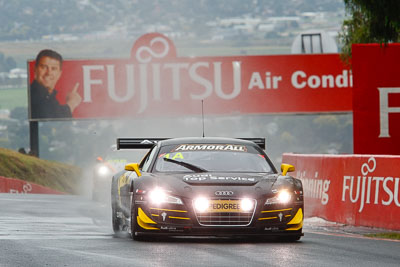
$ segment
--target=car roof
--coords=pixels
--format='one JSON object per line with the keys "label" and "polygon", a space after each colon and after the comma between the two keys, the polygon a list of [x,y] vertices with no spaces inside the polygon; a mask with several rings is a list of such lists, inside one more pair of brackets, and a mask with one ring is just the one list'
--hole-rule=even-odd
{"label": "car roof", "polygon": [[184,144],[235,144],[244,145],[257,146],[254,142],[241,139],[233,138],[211,137],[179,137],[181,138],[176,138],[168,139],[161,141],[158,142],[159,146],[175,145]]}

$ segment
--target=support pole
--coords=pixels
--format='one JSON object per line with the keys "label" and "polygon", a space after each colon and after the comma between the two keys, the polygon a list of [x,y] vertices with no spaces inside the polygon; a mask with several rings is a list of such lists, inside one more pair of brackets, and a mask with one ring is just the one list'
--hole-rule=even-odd
{"label": "support pole", "polygon": [[35,156],[38,157],[39,157],[39,128],[38,126],[39,122],[37,121],[31,121],[29,122],[30,128],[30,153]]}

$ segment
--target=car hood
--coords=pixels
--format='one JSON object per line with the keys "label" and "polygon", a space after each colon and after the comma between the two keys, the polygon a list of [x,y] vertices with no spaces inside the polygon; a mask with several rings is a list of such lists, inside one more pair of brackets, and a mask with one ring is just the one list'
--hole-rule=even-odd
{"label": "car hood", "polygon": [[250,185],[254,185],[258,183],[262,179],[267,176],[264,174],[256,174],[258,173],[253,174],[239,173],[213,173],[191,174],[185,174],[180,177],[178,176],[177,178],[190,185]]}

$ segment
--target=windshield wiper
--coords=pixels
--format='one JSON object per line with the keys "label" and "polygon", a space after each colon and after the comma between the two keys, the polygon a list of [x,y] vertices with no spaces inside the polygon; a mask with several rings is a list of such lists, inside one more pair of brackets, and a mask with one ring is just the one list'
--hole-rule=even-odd
{"label": "windshield wiper", "polygon": [[208,172],[207,170],[195,165],[185,162],[167,158],[164,157],[163,159],[168,162],[174,163],[182,166],[195,172]]}

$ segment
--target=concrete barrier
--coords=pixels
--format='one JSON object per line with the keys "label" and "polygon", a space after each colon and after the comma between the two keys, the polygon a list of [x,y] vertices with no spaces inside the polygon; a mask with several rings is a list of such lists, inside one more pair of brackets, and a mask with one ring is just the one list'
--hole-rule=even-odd
{"label": "concrete barrier", "polygon": [[0,193],[6,193],[27,194],[65,194],[65,193],[45,187],[37,184],[22,180],[0,176]]}
{"label": "concrete barrier", "polygon": [[305,215],[309,217],[314,216],[320,217],[330,221],[338,222],[350,225],[374,227],[395,230],[400,230],[400,156],[370,155],[332,155],[310,154],[298,154],[284,153],[282,162],[294,165],[296,170],[291,175],[302,180],[304,189],[305,201]]}

